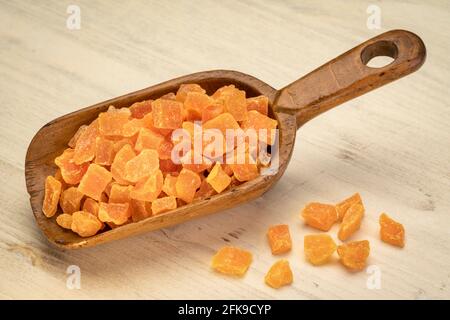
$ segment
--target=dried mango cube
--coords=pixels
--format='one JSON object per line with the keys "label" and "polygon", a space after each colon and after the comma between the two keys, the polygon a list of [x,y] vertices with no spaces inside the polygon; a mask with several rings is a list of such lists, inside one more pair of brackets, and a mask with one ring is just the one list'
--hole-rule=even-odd
{"label": "dried mango cube", "polygon": [[124,186],[117,183],[113,183],[111,187],[111,189],[109,199],[109,203],[123,203],[130,202],[130,193],[133,187],[134,186],[127,185],[129,186]]}
{"label": "dried mango cube", "polygon": [[165,139],[164,136],[151,130],[145,128],[141,128],[139,132],[139,133],[135,146],[136,151],[141,151],[144,149],[151,149],[158,150]]}
{"label": "dried mango cube", "polygon": [[257,111],[261,114],[265,115],[266,117],[268,114],[268,98],[265,96],[261,95],[261,96],[249,98],[246,99],[247,105],[247,111],[251,111],[253,110]]}
{"label": "dried mango cube", "polygon": [[155,215],[163,213],[177,208],[177,204],[176,199],[174,196],[169,196],[165,197],[159,198],[153,201],[151,205],[152,213]]}
{"label": "dried mango cube", "polygon": [[171,159],[172,155],[172,152],[174,145],[171,140],[165,139],[164,139],[157,150],[159,155],[159,158],[164,160]]}
{"label": "dried mango cube", "polygon": [[177,177],[170,174],[168,174],[165,176],[164,183],[162,189],[163,192],[167,195],[176,197],[176,185]]}
{"label": "dried mango cube", "polygon": [[169,173],[176,172],[180,171],[182,167],[180,164],[176,164],[170,159],[160,159],[160,170],[164,173]]}
{"label": "dried mango cube", "polygon": [[338,215],[338,221],[342,221],[342,218],[343,220],[345,214],[350,207],[355,204],[359,204],[362,205],[362,200],[359,193],[355,193],[355,194],[348,198],[336,204],[336,211]]}
{"label": "dried mango cube", "polygon": [[356,241],[341,245],[337,247],[337,251],[340,258],[341,263],[346,267],[351,270],[356,271],[361,270],[365,268],[366,262],[370,252],[370,248],[369,241],[365,240],[360,241]]}
{"label": "dried mango cube", "polygon": [[99,206],[98,202],[90,198],[87,198],[84,202],[83,204],[82,211],[88,212],[98,217]]}
{"label": "dried mango cube", "polygon": [[129,108],[131,115],[132,118],[141,119],[147,114],[151,112],[152,110],[152,101],[154,100],[146,100],[138,102],[132,104]]}
{"label": "dried mango cube", "polygon": [[354,233],[359,230],[364,214],[364,207],[360,204],[356,203],[351,206],[347,211],[340,226],[338,234],[338,238],[342,241],[346,240]]}
{"label": "dried mango cube", "polygon": [[159,169],[159,156],[157,151],[149,149],[143,149],[140,154],[133,158],[128,161],[125,166],[125,179],[130,182],[135,183],[144,178],[148,177],[154,173],[155,171]]}
{"label": "dried mango cube", "polygon": [[56,221],[58,225],[65,229],[71,229],[72,221],[72,216],[73,215],[64,213],[62,214],[61,214],[56,217]]}
{"label": "dried mango cube", "polygon": [[202,117],[203,110],[207,107],[213,104],[214,100],[204,93],[198,92],[188,92],[185,99],[184,103],[184,107],[192,117],[188,117],[188,120],[200,120]]}
{"label": "dried mango cube", "polygon": [[203,123],[214,118],[218,116],[224,112],[224,107],[222,102],[216,101],[210,105],[204,108],[202,112],[202,118],[201,118]]}
{"label": "dried mango cube", "polygon": [[142,200],[131,199],[130,203],[131,209],[131,217],[133,222],[137,222],[143,220],[152,215],[150,206],[147,204],[151,204],[150,202],[140,201]]}
{"label": "dried mango cube", "polygon": [[227,155],[226,163],[230,168],[234,176],[238,181],[242,182],[252,180],[259,176],[259,172],[258,167],[256,161],[247,151],[242,154],[237,153],[232,151],[231,156]]}
{"label": "dried mango cube", "polygon": [[92,198],[97,201],[101,199],[101,195],[112,178],[112,174],[107,170],[101,166],[91,163],[86,173],[83,177],[78,187],[78,191],[79,191],[85,195]]}
{"label": "dried mango cube", "polygon": [[171,129],[175,129],[180,128],[183,121],[183,104],[179,102],[171,100],[162,99],[158,99],[153,102],[152,106],[153,110],[152,112],[153,116],[153,123],[156,128]]}
{"label": "dried mango cube", "polygon": [[77,187],[70,187],[62,192],[60,199],[60,206],[63,212],[64,213],[71,214],[75,212],[80,210],[80,208],[81,202],[84,196],[83,193],[80,192]]}
{"label": "dried mango cube", "polygon": [[212,258],[212,268],[216,271],[224,274],[237,276],[241,276],[245,274],[249,267],[252,261],[252,254],[245,250],[235,247],[229,246],[225,246],[218,251]]}
{"label": "dried mango cube", "polygon": [[380,236],[381,240],[392,245],[400,247],[404,247],[405,243],[405,231],[403,225],[397,222],[384,213],[382,213],[379,218],[380,230]]}
{"label": "dried mango cube", "polygon": [[180,161],[183,167],[184,168],[188,169],[197,173],[200,173],[206,170],[212,166],[212,161],[208,158],[204,156],[200,153],[199,152],[195,152],[195,150],[189,150],[184,156],[180,158]]}
{"label": "dried mango cube", "polygon": [[94,158],[96,149],[96,139],[99,134],[99,129],[98,120],[96,119],[81,133],[77,141],[74,151],[73,159],[75,164],[79,165],[92,160]]}
{"label": "dried mango cube", "polygon": [[175,100],[176,100],[176,95],[172,92],[168,92],[170,93],[167,93],[164,95],[160,97],[160,99]]}
{"label": "dried mango cube", "polygon": [[329,261],[330,258],[336,249],[336,244],[330,236],[326,234],[316,234],[312,235],[306,235],[304,238],[304,250],[306,258],[311,264],[316,265],[321,265]]}
{"label": "dried mango cube", "polygon": [[130,184],[125,178],[126,171],[126,166],[127,162],[134,158],[136,155],[132,148],[129,144],[125,144],[117,153],[111,166],[111,170],[112,176],[118,183],[123,184]]}
{"label": "dried mango cube", "polygon": [[216,90],[214,94],[213,93],[212,98],[219,100],[223,98],[226,94],[228,94],[233,91],[237,89],[236,88],[234,85],[226,85]]}
{"label": "dried mango cube", "polygon": [[283,286],[290,285],[293,281],[293,274],[288,261],[283,259],[274,263],[267,273],[265,277],[265,283],[271,287],[277,289]]}
{"label": "dried mango cube", "polygon": [[236,121],[243,121],[247,119],[247,107],[246,96],[245,91],[240,90],[236,88],[235,89],[224,92],[221,96],[224,106],[225,111],[229,113],[234,117]]}
{"label": "dried mango cube", "polygon": [[213,195],[217,194],[217,193],[207,181],[206,179],[203,179],[201,182],[199,189],[196,192],[194,197],[195,199],[199,198],[203,198],[210,197]]}
{"label": "dried mango cube", "polygon": [[322,231],[326,231],[330,230],[332,226],[337,220],[337,214],[334,206],[332,205],[324,204],[316,202],[312,202],[307,204],[302,211],[301,215],[305,221],[305,223],[314,228],[318,229]]}
{"label": "dried mango cube", "polygon": [[201,180],[198,174],[188,169],[183,168],[180,173],[177,179],[176,185],[176,189],[177,197],[181,199],[187,203],[191,203],[193,201],[196,191],[200,186]]}
{"label": "dried mango cube", "polygon": [[231,178],[224,172],[220,163],[216,163],[206,179],[208,183],[212,186],[217,193],[221,193],[224,190],[229,186],[231,182]]}
{"label": "dried mango cube", "polygon": [[276,129],[278,124],[277,120],[273,119],[258,112],[258,111],[253,110],[248,112],[248,118],[242,122],[242,128],[244,131],[249,130],[254,130],[258,137],[258,139],[266,144],[271,145],[275,142],[276,133]]}
{"label": "dried mango cube", "polygon": [[98,118],[99,124],[99,131],[102,135],[107,136],[123,136],[123,128],[125,124],[130,120],[131,113],[128,109],[124,108],[111,112],[106,112],[100,113]]}
{"label": "dried mango cube", "polygon": [[[117,140],[114,141],[114,151],[116,155],[125,145],[128,145],[132,148],[130,149],[134,149],[134,147],[136,140],[135,141],[133,136],[132,138],[125,138]],[[137,137],[136,138],[137,140]]]}
{"label": "dried mango cube", "polygon": [[161,170],[156,170],[153,174],[148,177],[141,180],[134,186],[130,193],[130,198],[143,201],[153,201],[158,198],[162,190],[163,182],[163,176]]}
{"label": "dried mango cube", "polygon": [[216,117],[208,121],[203,124],[203,130],[213,129],[217,129],[221,131],[224,136],[226,136],[226,130],[229,129],[236,130],[240,129],[240,127],[238,123],[234,117],[229,113],[225,112],[227,113],[223,113]]}
{"label": "dried mango cube", "polygon": [[111,222],[117,225],[121,225],[128,221],[131,216],[130,203],[107,203],[101,202],[99,205],[99,209],[98,216],[99,220],[103,222]]}
{"label": "dried mango cube", "polygon": [[200,85],[196,84],[181,84],[176,94],[176,100],[180,102],[184,102],[186,98],[188,93],[191,92],[206,93],[206,92]]}
{"label": "dried mango cube", "polygon": [[76,233],[82,237],[89,237],[95,235],[103,226],[96,216],[88,212],[82,211],[78,211],[72,214],[72,219],[71,230]]}
{"label": "dried mango cube", "polygon": [[88,126],[86,125],[81,125],[78,129],[74,135],[70,140],[68,144],[69,147],[71,148],[75,148],[78,140],[82,133],[86,130]]}
{"label": "dried mango cube", "polygon": [[97,137],[96,140],[95,163],[101,165],[111,165],[114,158],[115,153],[114,148],[114,141],[106,139],[102,137]]}
{"label": "dried mango cube", "polygon": [[55,158],[55,163],[59,168],[61,170],[61,174],[65,182],[72,185],[78,184],[83,176],[86,172],[88,168],[89,164],[88,163],[84,163],[80,165],[75,164],[73,158],[74,154],[74,150],[69,148],[64,151],[63,154]]}
{"label": "dried mango cube", "polygon": [[59,198],[62,190],[62,185],[60,181],[51,176],[47,176],[45,183],[45,191],[43,204],[42,209],[43,212],[46,217],[50,217],[54,216],[57,210]]}
{"label": "dried mango cube", "polygon": [[277,225],[271,226],[268,230],[267,235],[271,249],[273,255],[285,253],[291,250],[292,246],[292,242],[291,239],[288,225],[284,224]]}

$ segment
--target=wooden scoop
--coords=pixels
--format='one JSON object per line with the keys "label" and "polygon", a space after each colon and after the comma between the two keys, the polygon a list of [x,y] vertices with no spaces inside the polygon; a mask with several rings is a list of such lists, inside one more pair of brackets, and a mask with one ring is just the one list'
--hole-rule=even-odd
{"label": "wooden scoop", "polygon": [[[62,248],[72,249],[91,246],[161,228],[168,227],[201,216],[235,206],[258,197],[270,188],[283,174],[288,164],[293,150],[297,129],[314,117],[342,103],[406,75],[418,69],[425,62],[426,52],[424,44],[420,38],[411,32],[399,30],[394,30],[382,34],[361,44],[308,74],[295,82],[279,90],[251,76],[239,72],[222,70],[202,72],[185,76],[91,106],[58,118],[48,123],[37,132],[29,146],[26,157],[25,170],[26,182],[32,208],[36,221],[50,242]],[[81,125],[89,123],[111,105],[120,108],[129,106],[133,103],[148,99],[155,99],[169,92],[175,92],[182,83],[199,83],[210,95],[221,86],[232,84],[247,92],[247,97],[264,95],[269,98],[271,116],[277,119],[279,123],[278,171],[272,175],[266,175],[233,188],[223,193],[197,201],[160,215],[150,217],[140,222],[127,224],[88,238],[83,238],[72,232],[58,226],[54,218],[46,218],[42,212],[45,178],[55,173],[54,159],[66,148],[69,140]],[[372,68],[365,65],[375,56],[389,56],[394,59],[390,64],[379,68]]]}

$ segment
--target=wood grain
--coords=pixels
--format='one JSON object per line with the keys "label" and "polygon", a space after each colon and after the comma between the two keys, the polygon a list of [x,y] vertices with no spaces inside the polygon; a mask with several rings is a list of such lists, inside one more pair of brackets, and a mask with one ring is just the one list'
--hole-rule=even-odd
{"label": "wood grain", "polygon": [[[310,299],[315,298],[398,298],[413,299],[450,297],[449,192],[450,188],[449,145],[450,100],[447,93],[450,83],[449,32],[450,7],[448,3],[439,1],[375,1],[382,13],[381,30],[369,30],[366,25],[368,1],[339,1],[228,1],[222,4],[208,1],[124,2],[79,1],[82,20],[80,30],[68,30],[65,25],[67,4],[59,1],[0,1],[0,37],[0,95],[1,99],[0,154],[1,179],[0,298],[181,298],[262,298]],[[25,184],[24,171],[26,149],[34,134],[48,121],[86,106],[187,74],[204,70],[231,69],[250,74],[276,88],[281,88],[359,43],[384,31],[398,28],[412,30],[424,40],[428,51],[427,63],[413,75],[349,102],[314,119],[299,130],[289,167],[276,186],[260,198],[236,208],[158,231],[78,251],[60,251],[49,244],[33,219]],[[368,289],[366,283],[370,275],[365,272],[350,274],[336,262],[320,268],[310,266],[303,259],[303,235],[315,232],[304,225],[297,215],[307,201],[336,202],[356,191],[362,195],[367,211],[362,227],[354,239],[367,238],[373,244],[369,263],[381,269],[381,289]],[[289,223],[294,243],[294,250],[286,256],[294,270],[294,285],[275,291],[263,284],[263,276],[277,259],[271,255],[264,235],[268,226],[277,223]],[[209,267],[210,257],[223,244],[237,245],[254,252],[254,261],[244,279],[232,279],[215,274]],[[378,241],[378,215],[383,210],[405,224],[407,237],[406,247],[401,251]],[[66,284],[68,265],[78,265],[81,270],[81,290],[68,290]]]}

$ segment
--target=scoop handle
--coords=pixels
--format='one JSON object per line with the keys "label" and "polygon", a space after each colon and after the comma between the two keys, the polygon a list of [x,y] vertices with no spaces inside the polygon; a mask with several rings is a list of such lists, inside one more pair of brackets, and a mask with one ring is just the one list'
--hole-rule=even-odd
{"label": "scoop handle", "polygon": [[[328,110],[349,100],[409,74],[419,69],[426,59],[426,49],[422,40],[416,34],[403,30],[392,30],[375,37],[346,52],[296,81],[281,89],[274,104],[276,112],[282,112],[292,114],[296,116],[298,128],[311,119]],[[375,56],[391,56],[394,60],[389,64],[379,68],[370,67],[366,65]]]}

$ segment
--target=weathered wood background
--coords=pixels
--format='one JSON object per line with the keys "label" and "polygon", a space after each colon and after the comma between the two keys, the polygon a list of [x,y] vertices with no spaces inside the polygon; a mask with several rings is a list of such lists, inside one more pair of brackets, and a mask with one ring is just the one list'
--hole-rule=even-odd
{"label": "weathered wood background", "polygon": [[[450,3],[443,1],[253,1],[0,1],[0,273],[0,298],[205,298],[284,298],[288,299],[337,298],[450,298],[450,100],[448,96],[450,85]],[[185,74],[209,69],[235,69],[255,76],[276,87],[282,87],[364,40],[395,27],[407,29],[421,35],[428,49],[428,58],[421,70],[411,76],[352,101],[313,120],[300,130],[292,161],[283,179],[262,198],[237,208],[171,228],[85,250],[64,252],[49,246],[34,222],[24,182],[24,162],[27,146],[37,130],[52,119],[85,106]],[[304,226],[298,215],[305,202],[315,200],[333,203],[357,191],[362,194],[367,212],[361,229],[353,238],[370,240],[372,248],[369,265],[375,265],[381,276],[381,289],[371,289],[367,285],[371,275],[365,272],[350,274],[336,260],[323,267],[312,267],[303,258],[303,236],[314,231]],[[264,235],[268,226],[277,223],[289,223],[294,241],[293,251],[286,256],[293,268],[295,281],[292,286],[275,291],[263,284],[264,275],[276,258],[271,255]],[[234,279],[215,274],[209,267],[211,257],[224,243],[239,246],[253,251],[254,261],[244,279]],[[378,238],[378,215],[384,210],[406,225],[407,246],[402,250],[383,244]],[[66,27],[68,4],[77,4],[81,10],[81,30],[71,30]],[[67,267],[75,264],[81,269],[81,290],[66,288]],[[381,9],[381,30],[367,28],[367,9],[372,3]]]}

